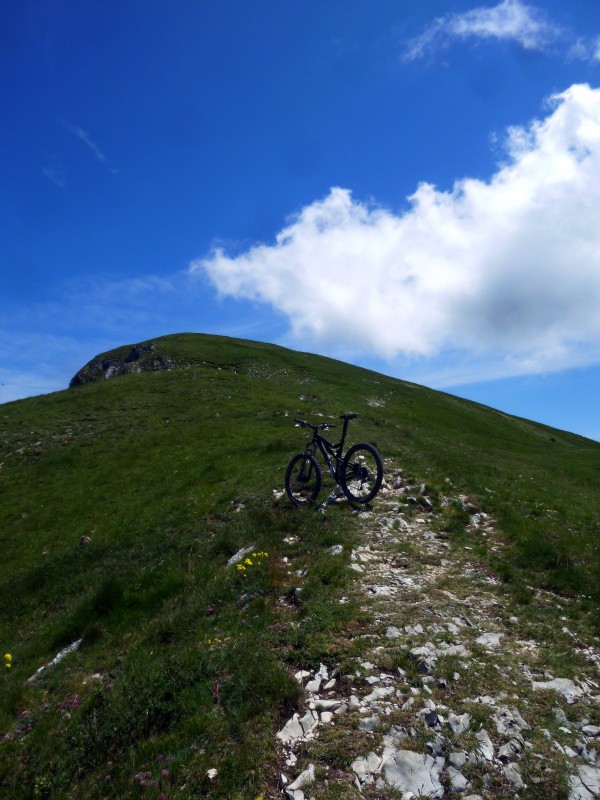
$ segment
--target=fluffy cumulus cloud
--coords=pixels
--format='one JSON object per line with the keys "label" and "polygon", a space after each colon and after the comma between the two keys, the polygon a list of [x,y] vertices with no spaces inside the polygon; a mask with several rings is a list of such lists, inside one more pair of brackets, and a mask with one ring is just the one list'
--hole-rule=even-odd
{"label": "fluffy cumulus cloud", "polygon": [[270,244],[259,244],[234,257],[219,249],[189,265],[191,273],[206,275],[222,295],[267,303],[288,318],[293,338],[302,345],[383,357],[429,359],[444,353],[462,353],[464,358],[503,365],[496,372],[518,374],[598,361],[600,353],[600,89],[577,84],[551,99],[547,118],[508,130],[505,159],[490,180],[462,179],[448,192],[423,182],[400,213],[354,200],[349,189],[333,188],[327,196],[302,209]]}
{"label": "fluffy cumulus cloud", "polygon": [[515,41],[527,50],[543,50],[560,35],[560,30],[548,21],[538,9],[517,0],[505,0],[494,7],[479,7],[460,14],[456,13],[437,18],[427,27],[423,33],[409,42],[403,55],[406,60],[420,58],[437,49],[446,46],[454,40],[473,38]]}

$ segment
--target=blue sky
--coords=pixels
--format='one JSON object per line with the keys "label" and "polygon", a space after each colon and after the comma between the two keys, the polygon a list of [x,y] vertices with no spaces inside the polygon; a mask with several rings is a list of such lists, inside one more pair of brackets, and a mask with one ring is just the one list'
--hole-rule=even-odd
{"label": "blue sky", "polygon": [[223,0],[219,2],[138,0],[25,0],[3,7],[0,40],[1,98],[0,159],[0,402],[65,388],[74,372],[100,350],[181,330],[216,333],[272,342],[348,360],[600,440],[596,401],[600,384],[600,5],[598,0],[467,2],[364,0]]}

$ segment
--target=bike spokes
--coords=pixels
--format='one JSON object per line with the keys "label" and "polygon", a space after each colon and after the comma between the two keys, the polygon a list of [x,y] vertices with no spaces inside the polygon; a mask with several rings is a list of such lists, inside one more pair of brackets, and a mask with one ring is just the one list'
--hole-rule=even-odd
{"label": "bike spokes", "polygon": [[345,494],[352,502],[367,503],[376,495],[380,488],[383,476],[383,469],[380,457],[375,448],[364,443],[351,448],[345,458],[341,468],[340,483]]}
{"label": "bike spokes", "polygon": [[311,455],[303,453],[294,457],[288,466],[286,474],[286,490],[289,498],[295,505],[304,506],[312,504],[320,491],[321,483],[321,471],[315,459]]}

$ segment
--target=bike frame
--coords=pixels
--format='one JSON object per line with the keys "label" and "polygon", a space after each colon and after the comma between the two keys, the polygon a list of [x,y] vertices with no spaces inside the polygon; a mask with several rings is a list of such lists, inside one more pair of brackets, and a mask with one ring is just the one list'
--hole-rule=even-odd
{"label": "bike frame", "polygon": [[344,422],[341,439],[338,444],[334,444],[327,439],[319,432],[317,427],[313,428],[313,432],[312,439],[306,443],[305,452],[314,455],[315,448],[318,448],[328,466],[332,479],[338,482],[338,473],[339,467],[343,459],[342,453],[345,442],[349,420],[344,418]]}

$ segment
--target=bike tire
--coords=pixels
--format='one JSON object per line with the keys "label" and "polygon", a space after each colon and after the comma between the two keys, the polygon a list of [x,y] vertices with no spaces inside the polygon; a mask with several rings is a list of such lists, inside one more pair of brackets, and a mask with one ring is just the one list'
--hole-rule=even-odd
{"label": "bike tire", "polygon": [[383,466],[381,457],[374,446],[366,443],[360,443],[352,446],[345,455],[340,468],[339,483],[345,495],[351,502],[363,504],[369,503],[377,494],[380,490],[383,478]]}
{"label": "bike tire", "polygon": [[312,454],[300,453],[291,459],[286,470],[285,481],[286,493],[293,504],[300,507],[307,507],[313,504],[321,489],[322,478],[320,466]]}

